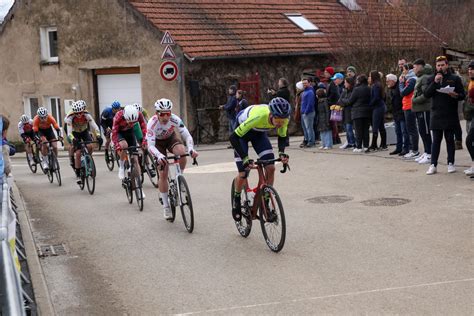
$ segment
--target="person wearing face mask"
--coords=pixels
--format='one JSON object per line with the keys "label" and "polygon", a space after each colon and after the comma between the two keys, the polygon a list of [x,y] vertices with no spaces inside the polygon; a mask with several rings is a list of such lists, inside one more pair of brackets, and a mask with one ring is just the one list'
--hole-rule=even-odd
{"label": "person wearing face mask", "polygon": [[[431,160],[431,164],[426,174],[431,175],[437,173],[437,168],[441,142],[444,134],[446,142],[448,157],[447,161],[448,165],[448,173],[453,173],[456,171],[455,166],[455,150],[454,133],[459,123],[458,110],[458,101],[465,99],[465,92],[460,77],[452,73],[449,69],[447,57],[443,56],[436,57],[436,74],[431,78],[427,88],[424,92],[425,98],[432,98],[431,109],[430,125],[433,135],[432,153]],[[448,86],[455,91],[443,90]]]}

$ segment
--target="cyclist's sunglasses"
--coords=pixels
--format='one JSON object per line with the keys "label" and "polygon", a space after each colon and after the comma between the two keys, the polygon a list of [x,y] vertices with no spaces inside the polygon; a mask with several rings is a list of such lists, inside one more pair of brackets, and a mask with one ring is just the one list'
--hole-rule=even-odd
{"label": "cyclist's sunglasses", "polygon": [[171,116],[171,112],[170,111],[166,111],[164,112],[160,112],[157,114],[161,117]]}

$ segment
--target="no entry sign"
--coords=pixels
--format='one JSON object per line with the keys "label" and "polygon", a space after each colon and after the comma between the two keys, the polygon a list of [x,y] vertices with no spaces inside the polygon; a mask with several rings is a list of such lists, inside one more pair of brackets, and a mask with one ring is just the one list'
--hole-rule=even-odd
{"label": "no entry sign", "polygon": [[178,67],[176,63],[172,61],[166,61],[161,64],[160,71],[161,76],[164,80],[168,81],[172,81],[176,79],[178,74]]}

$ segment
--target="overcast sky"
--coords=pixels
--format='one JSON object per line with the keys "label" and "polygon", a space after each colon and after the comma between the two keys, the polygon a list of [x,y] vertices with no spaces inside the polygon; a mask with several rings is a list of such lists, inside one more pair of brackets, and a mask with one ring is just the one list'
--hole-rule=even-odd
{"label": "overcast sky", "polygon": [[14,2],[14,0],[0,0],[0,21],[2,21],[4,17],[8,12],[10,8]]}

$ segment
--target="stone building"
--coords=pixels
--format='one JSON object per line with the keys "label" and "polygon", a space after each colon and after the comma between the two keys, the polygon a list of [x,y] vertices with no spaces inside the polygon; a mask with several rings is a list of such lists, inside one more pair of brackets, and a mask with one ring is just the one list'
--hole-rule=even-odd
{"label": "stone building", "polygon": [[[291,83],[291,90],[304,71],[314,72],[327,66],[337,64],[337,54],[362,39],[367,53],[382,46],[386,49],[416,50],[418,45],[430,45],[439,49],[442,43],[439,39],[387,2],[375,0],[265,0],[237,1],[227,0],[119,0],[17,0],[0,27],[0,112],[16,122],[23,113],[34,115],[38,106],[44,104],[61,123],[73,99],[85,99],[90,110],[97,119],[101,110],[116,100],[126,104],[138,101],[151,112],[156,98],[167,97],[175,103],[174,112],[183,117],[194,136],[200,131],[200,140],[207,141],[223,140],[226,136],[226,122],[223,114],[217,107],[225,102],[227,86],[234,83],[245,89],[251,102],[265,102],[270,97],[265,93],[269,87],[275,87],[279,77],[286,77]],[[370,32],[348,25],[348,21],[361,21],[375,30]],[[386,34],[396,26],[397,30],[387,38],[380,23],[387,23]],[[18,135],[11,132],[11,139],[17,139]]]}

